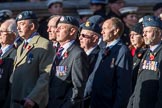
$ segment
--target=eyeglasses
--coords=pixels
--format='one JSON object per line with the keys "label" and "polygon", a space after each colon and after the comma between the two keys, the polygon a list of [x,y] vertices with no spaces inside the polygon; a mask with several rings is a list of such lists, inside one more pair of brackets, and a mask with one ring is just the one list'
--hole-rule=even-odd
{"label": "eyeglasses", "polygon": [[84,38],[90,38],[94,35],[92,35],[80,34],[80,36],[82,36]]}
{"label": "eyeglasses", "polygon": [[0,33],[12,33],[12,31],[4,31],[0,30]]}

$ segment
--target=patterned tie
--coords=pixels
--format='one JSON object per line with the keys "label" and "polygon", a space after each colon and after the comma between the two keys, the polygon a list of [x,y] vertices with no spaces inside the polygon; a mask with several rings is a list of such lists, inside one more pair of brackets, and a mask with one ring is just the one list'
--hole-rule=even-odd
{"label": "patterned tie", "polygon": [[24,42],[23,49],[24,51],[26,47],[27,47],[28,43],[29,42]]}
{"label": "patterned tie", "polygon": [[62,56],[61,55],[64,49],[63,47],[59,47],[57,52],[56,53],[56,60],[55,60],[57,65],[58,63],[59,65],[60,60],[61,62]]}

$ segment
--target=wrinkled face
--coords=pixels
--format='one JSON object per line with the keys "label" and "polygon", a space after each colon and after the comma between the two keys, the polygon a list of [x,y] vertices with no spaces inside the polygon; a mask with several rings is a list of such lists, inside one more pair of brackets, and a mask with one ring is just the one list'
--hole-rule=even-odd
{"label": "wrinkled face", "polygon": [[59,42],[64,42],[68,41],[71,37],[71,25],[62,23],[59,23],[56,30],[57,38],[55,39]]}
{"label": "wrinkled face", "polygon": [[95,34],[93,31],[82,29],[80,33],[79,39],[81,48],[89,50],[87,49],[89,49],[93,47],[94,47],[94,43],[98,43],[95,41],[98,41],[98,36],[96,35]]}
{"label": "wrinkled face", "polygon": [[131,26],[136,25],[134,24],[138,23],[138,19],[137,14],[128,14],[127,16],[123,18],[123,22],[124,21],[126,25]]}
{"label": "wrinkled face", "polygon": [[31,21],[28,20],[21,20],[17,22],[17,28],[19,36],[25,39],[28,39],[32,33],[30,32],[32,32],[32,28],[33,24],[29,22]]}
{"label": "wrinkled face", "polygon": [[113,41],[116,37],[114,35],[114,29],[115,29],[112,24],[112,22],[113,21],[109,20],[105,22],[104,22],[102,26],[102,30],[101,33],[103,37],[103,41],[105,42],[109,42]]}
{"label": "wrinkled face", "polygon": [[0,43],[3,44],[12,44],[14,41],[16,37],[16,36],[13,32],[8,30],[9,24],[10,23],[2,23],[1,27],[0,28]]}
{"label": "wrinkled face", "polygon": [[63,7],[61,3],[55,3],[49,8],[49,12],[53,15],[61,15],[63,11]]}
{"label": "wrinkled face", "polygon": [[48,27],[47,31],[49,34],[49,40],[56,41],[56,31],[57,25],[56,25],[59,18],[60,17],[55,17],[51,19],[50,19],[48,23]]}
{"label": "wrinkled face", "polygon": [[143,32],[144,41],[146,45],[154,45],[158,44],[161,40],[161,36],[159,35],[161,35],[159,31],[155,29],[157,29],[157,28],[149,26],[148,27],[144,27]]}
{"label": "wrinkled face", "polygon": [[132,45],[136,48],[140,48],[142,45],[144,41],[142,35],[139,34],[134,31],[131,31],[130,34],[130,40]]}

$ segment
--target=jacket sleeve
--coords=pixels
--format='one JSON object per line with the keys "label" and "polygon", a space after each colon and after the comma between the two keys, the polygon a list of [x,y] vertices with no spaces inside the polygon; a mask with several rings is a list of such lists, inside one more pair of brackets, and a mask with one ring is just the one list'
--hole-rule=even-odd
{"label": "jacket sleeve", "polygon": [[84,91],[86,82],[88,78],[89,67],[89,63],[88,63],[86,54],[82,52],[78,54],[74,60],[72,66],[72,70],[71,74],[72,84],[73,88],[72,86],[72,95],[70,99],[65,102],[62,106],[62,108],[72,108],[72,107],[76,108],[81,105],[81,104],[83,101]]}

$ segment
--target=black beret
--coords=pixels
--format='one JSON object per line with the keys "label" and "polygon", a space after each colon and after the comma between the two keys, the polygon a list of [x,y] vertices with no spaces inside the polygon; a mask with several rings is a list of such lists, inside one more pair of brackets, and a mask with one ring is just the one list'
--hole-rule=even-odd
{"label": "black beret", "polygon": [[153,7],[153,11],[155,11],[159,9],[160,8],[162,8],[162,3],[158,3]]}
{"label": "black beret", "polygon": [[143,19],[143,26],[145,27],[150,26],[154,27],[158,27],[162,29],[162,21],[160,20],[161,19],[155,16],[147,15],[149,16],[144,16]]}
{"label": "black beret", "polygon": [[91,21],[88,21],[86,22],[81,25],[81,29],[89,30],[95,32],[99,34],[101,34],[101,29],[98,24],[90,22]]}
{"label": "black beret", "polygon": [[79,28],[79,21],[75,18],[71,16],[62,16],[59,21],[59,23],[64,23],[73,25]]}
{"label": "black beret", "polygon": [[36,20],[37,18],[36,14],[31,11],[25,11],[21,12],[21,13],[17,15],[16,20],[16,22],[21,20],[34,19]]}
{"label": "black beret", "polygon": [[143,34],[143,27],[142,23],[138,23],[134,25],[130,30],[131,31],[133,31],[141,35]]}

